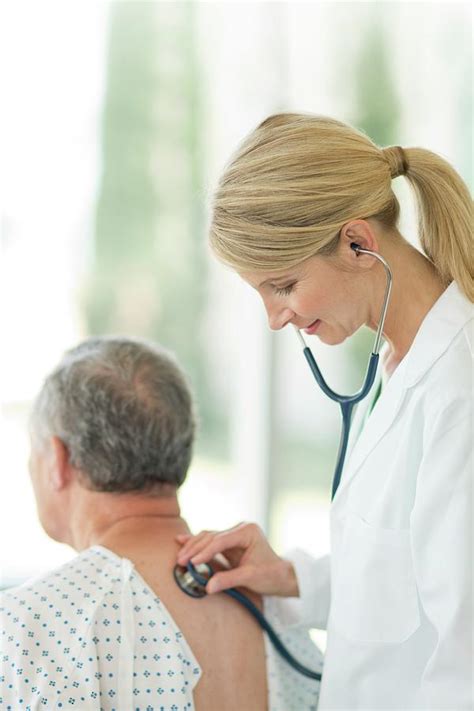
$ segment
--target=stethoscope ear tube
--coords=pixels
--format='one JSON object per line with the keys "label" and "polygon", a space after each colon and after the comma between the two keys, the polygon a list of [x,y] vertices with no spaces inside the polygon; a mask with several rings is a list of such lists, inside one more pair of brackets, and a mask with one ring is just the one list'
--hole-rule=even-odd
{"label": "stethoscope ear tube", "polygon": [[307,345],[299,329],[295,326],[296,332],[303,347],[303,353],[314,377],[323,392],[331,399],[340,404],[342,417],[342,426],[339,447],[332,485],[331,500],[335,497],[341,478],[346,455],[354,406],[366,397],[371,389],[375,380],[379,359],[379,353],[392,285],[392,272],[385,259],[377,253],[360,247],[357,243],[352,243],[351,248],[358,254],[367,254],[378,260],[384,267],[386,274],[386,287],[380,317],[373,348],[368,364],[364,382],[359,391],[352,395],[342,395],[337,393],[328,386],[310,349]]}
{"label": "stethoscope ear tube", "polygon": [[[296,660],[287,649],[265,617],[246,595],[238,591],[234,588],[222,591],[237,601],[249,611],[268,635],[270,640],[281,657],[299,673],[313,680],[320,681],[322,677],[321,673],[313,671],[305,667]],[[181,566],[175,566],[173,573],[176,581],[181,590],[192,597],[198,598],[206,596],[205,588],[209,579],[215,573],[208,564],[201,564],[199,567],[200,573],[190,561],[185,568]]]}

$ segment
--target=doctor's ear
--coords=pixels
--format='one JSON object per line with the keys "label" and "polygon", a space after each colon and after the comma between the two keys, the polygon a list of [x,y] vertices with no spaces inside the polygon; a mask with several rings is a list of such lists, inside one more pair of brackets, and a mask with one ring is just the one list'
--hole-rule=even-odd
{"label": "doctor's ear", "polygon": [[374,228],[367,220],[354,220],[345,224],[340,232],[338,252],[339,257],[348,268],[368,269],[372,267],[377,260],[369,255],[358,252],[357,247],[379,253],[379,247]]}

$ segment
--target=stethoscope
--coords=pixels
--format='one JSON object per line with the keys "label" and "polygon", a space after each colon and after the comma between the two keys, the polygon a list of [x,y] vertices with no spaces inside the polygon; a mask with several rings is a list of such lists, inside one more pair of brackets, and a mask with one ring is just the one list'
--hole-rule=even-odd
{"label": "stethoscope", "polygon": [[313,375],[323,392],[331,399],[340,404],[342,417],[342,426],[337,460],[333,477],[331,498],[333,500],[339,485],[346,456],[354,406],[364,399],[370,392],[375,379],[379,358],[379,352],[382,340],[382,336],[391,292],[393,278],[391,270],[385,259],[375,252],[362,248],[355,243],[351,243],[351,248],[358,254],[367,254],[377,259],[385,268],[387,280],[381,314],[372,352],[369,359],[364,383],[359,391],[352,395],[341,395],[332,390],[325,381],[310,349],[307,345],[299,329],[295,325],[295,329],[303,347],[303,352]]}
{"label": "stethoscope", "polygon": [[[356,394],[346,396],[338,394],[329,387],[323,377],[310,348],[306,344],[300,330],[295,326],[296,331],[303,346],[303,352],[313,375],[323,392],[331,399],[340,404],[342,416],[342,427],[339,448],[332,486],[332,500],[339,485],[346,455],[354,406],[365,398],[372,388],[376,374],[382,337],[392,286],[392,272],[385,259],[375,252],[360,247],[353,242],[350,247],[358,254],[367,254],[377,259],[385,268],[387,280],[382,308],[373,348],[369,358],[365,380],[360,390]],[[309,678],[320,681],[322,674],[306,668],[293,657],[283,644],[260,610],[243,594],[234,588],[222,591],[236,600],[250,612],[268,635],[276,650],[296,671]],[[174,578],[179,587],[191,597],[200,598],[206,596],[206,585],[214,573],[210,565],[203,563],[196,567],[189,561],[186,567],[176,565],[174,569]]]}
{"label": "stethoscope", "polygon": [[[294,658],[281,641],[271,625],[260,611],[251,601],[248,597],[234,588],[230,588],[222,591],[243,605],[254,617],[269,637],[276,650],[296,671],[305,676],[317,681],[321,681],[321,673],[313,671],[305,667]],[[207,583],[214,573],[210,565],[203,563],[195,566],[189,561],[187,567],[176,565],[173,572],[176,583],[185,593],[194,598],[201,598],[207,596],[206,587]]]}

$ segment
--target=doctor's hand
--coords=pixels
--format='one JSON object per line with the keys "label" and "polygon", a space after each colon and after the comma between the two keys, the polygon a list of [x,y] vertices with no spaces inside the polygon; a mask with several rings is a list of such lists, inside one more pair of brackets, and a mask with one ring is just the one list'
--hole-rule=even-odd
{"label": "doctor's hand", "polygon": [[178,564],[185,566],[190,560],[194,565],[210,562],[217,554],[223,554],[230,567],[228,570],[215,573],[207,584],[206,590],[210,594],[233,587],[242,586],[260,594],[293,597],[299,596],[298,584],[293,566],[290,562],[281,558],[273,551],[260,527],[253,523],[242,523],[232,528],[221,532],[211,531],[204,531],[194,536],[189,534],[177,535],[176,540],[183,546],[178,555]]}

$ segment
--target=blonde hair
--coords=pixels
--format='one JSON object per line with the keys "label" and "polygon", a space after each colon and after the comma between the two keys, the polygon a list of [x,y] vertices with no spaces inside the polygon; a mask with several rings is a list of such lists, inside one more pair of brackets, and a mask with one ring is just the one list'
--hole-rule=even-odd
{"label": "blonde hair", "polygon": [[246,138],[223,173],[214,197],[210,230],[211,247],[220,260],[238,270],[252,269],[270,271],[288,269],[317,254],[329,254],[336,249],[341,229],[349,220],[375,218],[390,231],[397,227],[400,207],[391,185],[391,179],[404,174],[414,190],[418,209],[419,237],[423,249],[446,285],[455,280],[468,299],[474,301],[471,225],[471,199],[467,186],[449,163],[437,155],[423,148],[378,147],[366,135],[350,126],[332,118],[289,113],[270,116]]}

